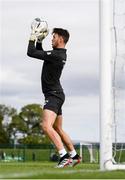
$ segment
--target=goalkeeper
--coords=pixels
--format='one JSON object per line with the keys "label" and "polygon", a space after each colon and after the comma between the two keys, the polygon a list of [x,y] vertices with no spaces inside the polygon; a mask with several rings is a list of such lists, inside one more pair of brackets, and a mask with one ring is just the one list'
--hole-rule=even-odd
{"label": "goalkeeper", "polygon": [[[66,62],[66,56],[67,58],[65,46],[68,41],[69,37],[69,33],[67,30],[60,28],[54,28],[52,32],[52,46],[53,50],[45,51],[44,51],[42,47],[42,43],[43,39],[45,39],[48,34],[48,29],[43,28],[41,27],[40,29],[40,19],[37,18],[31,25],[32,29],[28,47],[27,55],[34,58],[45,61],[43,63],[41,79],[42,86],[42,90],[45,97],[45,102],[43,110],[43,117],[41,126],[44,131],[50,139],[55,145],[57,149],[60,156],[60,159],[57,168],[61,168],[65,167],[69,165],[71,166],[75,166],[76,164],[80,163],[81,159],[79,155],[77,154],[71,141],[69,137],[64,131],[62,128],[62,123],[63,119],[62,114],[62,106],[64,102],[65,98],[65,95],[62,87],[60,83],[60,79],[62,72],[64,66]],[[64,146],[65,145],[68,151],[68,154]]]}

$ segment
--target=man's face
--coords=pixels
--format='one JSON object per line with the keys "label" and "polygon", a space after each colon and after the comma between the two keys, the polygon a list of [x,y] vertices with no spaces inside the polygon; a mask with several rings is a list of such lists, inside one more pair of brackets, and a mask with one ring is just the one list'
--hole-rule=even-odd
{"label": "man's face", "polygon": [[60,40],[60,36],[58,34],[54,33],[53,32],[52,43],[52,47],[54,48],[58,48],[58,47]]}

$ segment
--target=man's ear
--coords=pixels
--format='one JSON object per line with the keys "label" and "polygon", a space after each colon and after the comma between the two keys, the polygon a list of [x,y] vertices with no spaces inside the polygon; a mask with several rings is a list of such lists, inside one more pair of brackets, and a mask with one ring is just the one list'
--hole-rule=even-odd
{"label": "man's ear", "polygon": [[62,36],[60,36],[59,40],[60,38],[60,43],[64,43],[64,40]]}

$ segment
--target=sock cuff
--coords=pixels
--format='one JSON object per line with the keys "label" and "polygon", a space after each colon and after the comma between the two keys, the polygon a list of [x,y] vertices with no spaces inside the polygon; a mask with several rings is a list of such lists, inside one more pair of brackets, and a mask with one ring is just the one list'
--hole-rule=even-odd
{"label": "sock cuff", "polygon": [[59,149],[59,153],[60,157],[62,157],[66,154],[67,154],[66,150],[64,149],[60,150]]}
{"label": "sock cuff", "polygon": [[75,149],[69,152],[71,158],[73,158],[77,153]]}

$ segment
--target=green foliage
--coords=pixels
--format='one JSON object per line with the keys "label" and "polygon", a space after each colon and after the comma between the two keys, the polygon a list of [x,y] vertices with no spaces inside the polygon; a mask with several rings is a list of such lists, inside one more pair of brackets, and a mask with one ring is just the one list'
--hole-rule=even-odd
{"label": "green foliage", "polygon": [[36,122],[40,122],[40,121],[42,117],[42,113],[43,111],[41,105],[37,104],[31,104],[24,106],[21,110],[20,115],[23,120],[28,124],[36,124]]}
{"label": "green foliage", "polygon": [[6,132],[3,127],[2,123],[3,119],[3,118],[0,114],[0,144],[4,144],[9,142],[9,138]]}
{"label": "green foliage", "polygon": [[41,105],[37,104],[31,104],[27,105],[22,108],[20,113],[19,114],[19,115],[23,122],[24,126],[23,126],[25,131],[23,132],[25,132],[25,136],[24,138],[19,140],[20,143],[29,144],[40,144],[44,142],[45,141],[49,142],[47,141],[49,140],[45,138],[47,137],[45,137],[40,125],[42,118],[43,109],[42,109]]}
{"label": "green foliage", "polygon": [[28,136],[24,138],[19,140],[20,143],[22,144],[26,144],[31,145],[29,144],[33,145],[40,144],[48,143],[46,144],[50,143],[50,140],[45,136],[40,136],[36,134],[32,134],[34,135],[28,135]]}
{"label": "green foliage", "polygon": [[26,125],[22,119],[19,115],[16,115],[12,117],[12,120],[9,127],[11,131],[12,129],[13,131],[13,127],[14,128],[19,131],[22,132],[26,132],[27,128]]}
{"label": "green foliage", "polygon": [[[46,143],[50,142],[48,138],[44,135],[43,131],[42,131],[40,123],[42,122],[42,116],[43,110],[41,105],[39,104],[29,104],[21,108],[21,110],[18,114],[16,109],[6,105],[0,104],[0,143],[7,143],[12,141],[12,137],[14,140],[17,136],[17,133],[21,133],[23,137],[24,138],[18,138],[19,143],[32,144],[37,144]],[[11,118],[11,122],[2,123],[5,121],[3,121],[5,116],[9,119],[10,116]]]}
{"label": "green foliage", "polygon": [[2,116],[4,118],[5,115],[9,116],[13,116],[17,114],[17,110],[16,109],[9,106],[8,106],[1,104],[0,105],[0,116]]}
{"label": "green foliage", "polygon": [[9,138],[7,134],[3,128],[0,130],[0,144],[4,144],[9,143]]}
{"label": "green foliage", "polygon": [[7,125],[8,127],[8,124],[3,124],[3,121],[5,116],[10,117],[11,115],[11,117],[15,115],[16,115],[17,112],[16,109],[9,106],[9,107],[2,104],[0,104],[0,142],[1,144],[6,143],[10,142],[9,141],[9,135],[7,129],[8,129]]}
{"label": "green foliage", "polygon": [[19,114],[20,117],[23,121],[27,127],[27,133],[28,135],[36,132],[39,134],[39,133],[41,134],[40,122],[41,122],[42,117],[42,113],[43,111],[41,105],[37,104],[31,104],[26,106],[25,106],[22,108],[20,113]]}

